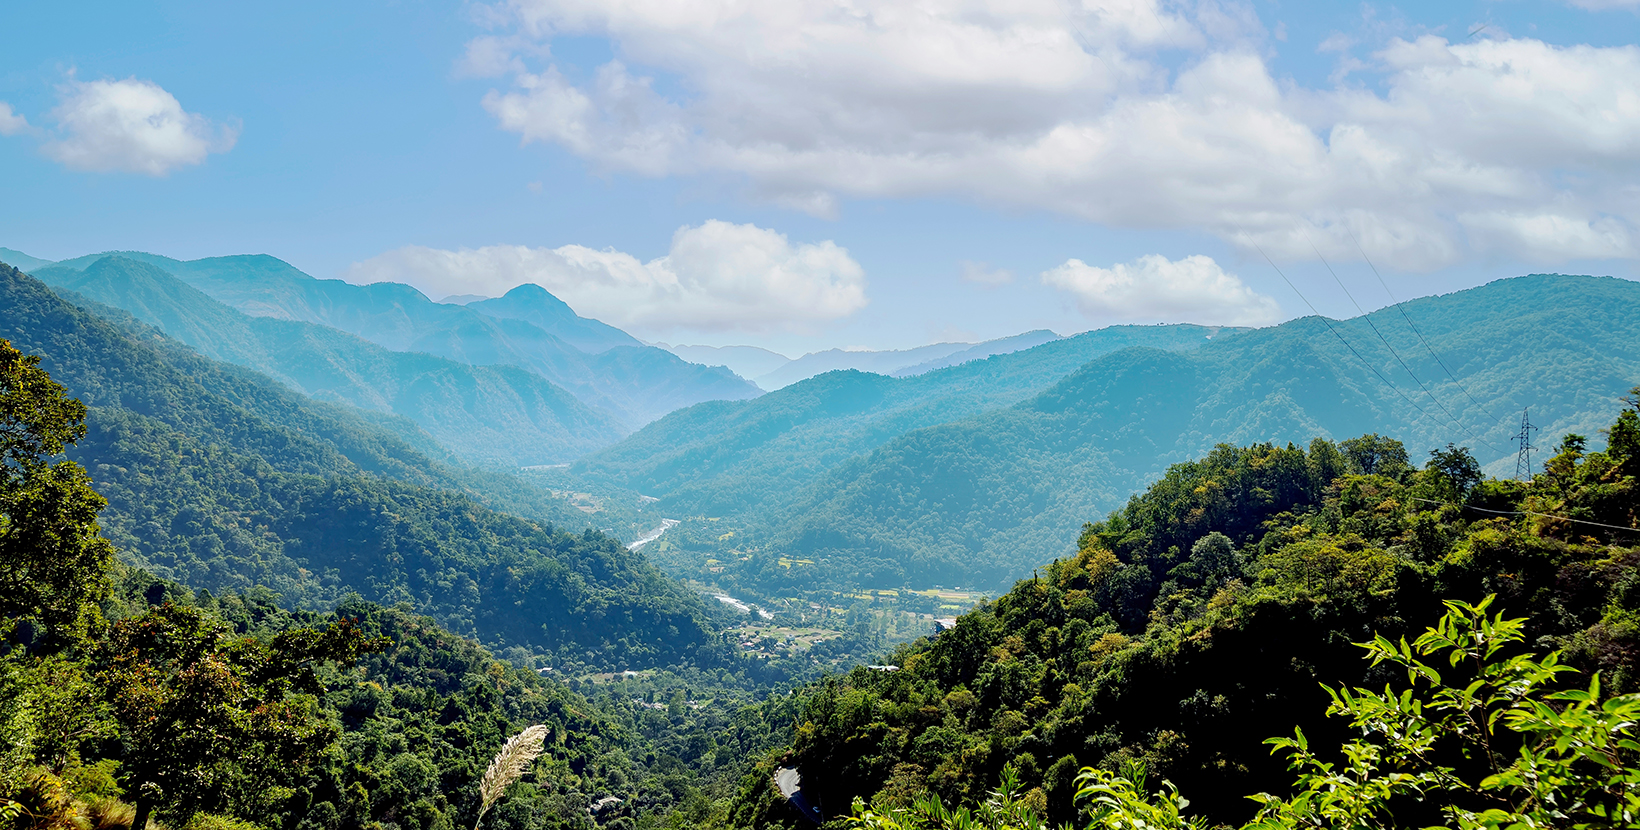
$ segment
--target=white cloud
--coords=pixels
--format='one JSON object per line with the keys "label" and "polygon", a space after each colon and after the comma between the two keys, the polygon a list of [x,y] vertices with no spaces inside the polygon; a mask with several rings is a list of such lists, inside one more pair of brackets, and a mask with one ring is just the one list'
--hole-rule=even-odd
{"label": "white cloud", "polygon": [[982,262],[962,261],[959,265],[959,277],[964,282],[990,287],[1005,285],[1014,282],[1014,275],[1006,269],[993,269],[986,263]]}
{"label": "white cloud", "polygon": [[1211,257],[1196,255],[1174,261],[1159,255],[1146,255],[1131,263],[1102,268],[1073,259],[1042,274],[1043,283],[1073,293],[1081,311],[1088,317],[1106,321],[1143,322],[1192,322],[1213,325],[1267,325],[1279,321],[1281,312],[1274,300],[1251,290],[1235,276],[1224,271]]}
{"label": "white cloud", "polygon": [[0,101],[0,136],[10,136],[20,134],[30,130],[30,126],[25,117],[20,114],[14,113],[8,102]]}
{"label": "white cloud", "polygon": [[[1632,258],[1640,198],[1626,186],[1640,168],[1640,47],[1563,47],[1525,38],[1390,40],[1366,63],[1343,55],[1335,87],[1310,90],[1272,76],[1262,28],[1247,5],[1201,3],[1187,17],[1153,0],[890,0],[864,5],[828,0],[752,4],[720,0],[683,5],[657,0],[502,0],[493,19],[510,21],[508,35],[541,46],[560,36],[607,37],[619,55],[579,84],[553,64],[509,72],[510,82],[483,99],[500,126],[523,139],[561,145],[599,168],[651,176],[726,175],[743,180],[756,197],[821,216],[836,213],[839,197],[962,196],[996,204],[1049,209],[1116,226],[1200,228],[1228,239],[1252,239],[1276,257],[1311,258],[1308,235],[1327,253],[1354,252],[1346,227],[1381,261],[1406,268],[1434,268],[1478,252],[1529,250],[1544,258],[1579,249]],[[1483,233],[1469,233],[1474,215],[1532,215],[1548,203],[1560,219],[1549,226],[1493,221]],[[1192,53],[1176,73],[1159,64],[1157,54]],[[490,62],[528,61],[521,51]]]}
{"label": "white cloud", "polygon": [[623,252],[569,245],[553,249],[506,245],[451,251],[414,246],[393,250],[351,267],[346,279],[358,283],[389,281],[409,283],[430,296],[471,293],[497,296],[523,283],[534,283],[549,290],[581,314],[652,335],[677,331],[767,331],[791,329],[847,316],[866,306],[864,272],[847,251],[830,241],[794,245],[783,234],[757,227],[713,220],[675,232],[668,255],[645,262]]}
{"label": "white cloud", "polygon": [[154,83],[131,78],[126,80],[70,81],[63,87],[63,98],[52,114],[58,125],[59,137],[43,145],[45,154],[72,169],[97,172],[120,171],[162,176],[184,166],[202,163],[210,153],[227,152],[238,138],[236,128],[214,124],[203,116],[186,112],[174,96]]}

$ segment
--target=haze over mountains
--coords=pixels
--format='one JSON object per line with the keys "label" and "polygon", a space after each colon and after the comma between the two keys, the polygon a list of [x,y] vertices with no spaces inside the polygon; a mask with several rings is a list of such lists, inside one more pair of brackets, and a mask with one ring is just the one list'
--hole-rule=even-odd
{"label": "haze over mountains", "polygon": [[[1528,406],[1542,435],[1583,434],[1598,446],[1601,420],[1640,376],[1640,284],[1620,279],[1537,275],[1416,301],[1368,315],[1395,352],[1360,318],[1330,324],[1317,317],[1215,337],[1175,326],[1107,329],[903,380],[853,373],[826,374],[751,401],[702,404],[667,417],[573,467],[582,474],[658,497],[661,510],[737,519],[740,536],[725,546],[700,545],[697,556],[763,574],[745,578],[771,588],[816,580],[846,585],[1006,584],[1030,567],[1068,552],[1081,520],[1113,510],[1175,462],[1203,454],[1219,443],[1296,442],[1377,433],[1404,441],[1416,461],[1449,442],[1469,447],[1492,474],[1512,474],[1520,411]],[[767,569],[779,556],[814,564]]]}
{"label": "haze over mountains", "polygon": [[774,391],[829,371],[854,370],[903,377],[1033,347],[1060,337],[1046,329],[978,343],[940,343],[904,350],[831,349],[809,353],[794,359],[758,347],[738,346],[658,345],[688,360],[710,365],[724,365],[767,391]]}
{"label": "haze over mountains", "polygon": [[313,323],[247,315],[222,304],[151,264],[113,256],[99,259],[81,271],[59,267],[36,268],[36,275],[48,284],[122,310],[163,331],[207,357],[258,370],[307,395],[407,417],[456,454],[479,462],[516,466],[565,462],[617,441],[628,430],[608,412],[593,409],[537,374],[511,365],[477,366],[417,352],[393,351],[349,333]]}
{"label": "haze over mountains", "polygon": [[71,451],[109,502],[100,525],[128,562],[193,587],[214,590],[271,587],[288,605],[329,610],[351,590],[383,604],[408,601],[461,634],[548,652],[559,649],[647,653],[655,658],[686,653],[704,641],[701,601],[616,542],[596,534],[569,535],[585,526],[582,514],[505,476],[476,473],[449,463],[435,443],[402,418],[373,421],[355,408],[313,401],[257,373],[202,357],[139,322],[102,320],[64,301],[38,280],[0,265],[0,336],[26,352],[44,356],[42,366],[88,407],[88,435]]}
{"label": "haze over mountains", "polygon": [[[643,345],[613,327],[579,317],[545,291],[532,286],[514,290],[508,297],[483,301],[485,313],[466,306],[435,303],[412,287],[392,282],[360,286],[337,280],[318,280],[273,257],[262,255],[219,257],[185,262],[150,254],[124,252],[122,257],[156,266],[220,302],[249,315],[320,324],[353,334],[394,351],[422,352],[474,365],[513,365],[536,372],[631,429],[682,406],[706,400],[746,398],[760,393],[754,385],[724,369],[691,364],[664,350]],[[106,255],[99,254],[53,263],[52,269],[83,270]]]}
{"label": "haze over mountains", "polygon": [[[557,491],[595,489],[639,506],[597,520],[633,537],[669,518],[686,522],[664,549],[673,571],[696,577],[709,560],[724,580],[780,557],[809,563],[741,583],[752,591],[799,584],[1002,584],[1067,549],[1080,520],[1112,510],[1176,461],[1196,457],[1222,442],[1295,442],[1378,433],[1404,441],[1417,457],[1449,442],[1470,447],[1493,474],[1512,472],[1519,412],[1525,406],[1546,435],[1595,432],[1615,401],[1640,375],[1640,287],[1620,279],[1542,275],[1509,279],[1340,322],[1309,318],[1256,330],[1181,325],[1112,327],[1069,337],[1039,330],[980,344],[941,344],[895,352],[826,351],[793,359],[749,347],[647,346],[616,328],[583,317],[536,285],[462,305],[432,302],[409,286],[316,280],[269,256],[229,257],[188,262],[135,253],[35,266],[38,276],[104,317],[123,311],[209,356],[256,370],[306,395],[407,419],[429,445],[463,459],[506,466],[569,465],[552,475]],[[690,520],[731,522],[729,541],[686,545]],[[723,365],[732,363],[775,390],[765,393]]]}

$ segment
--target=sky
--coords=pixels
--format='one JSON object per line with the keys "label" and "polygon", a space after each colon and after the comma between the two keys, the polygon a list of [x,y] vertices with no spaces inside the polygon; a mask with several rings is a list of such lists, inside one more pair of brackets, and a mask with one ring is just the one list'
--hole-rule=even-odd
{"label": "sky", "polygon": [[0,31],[10,33],[0,65],[0,245],[50,260],[106,250],[141,250],[181,258],[267,252],[321,278],[408,282],[429,295],[499,294],[524,281],[543,285],[579,310],[655,342],[764,346],[792,356],[826,348],[905,348],[942,340],[978,341],[1045,327],[1064,334],[1120,323],[1269,324],[1318,311],[1333,317],[1530,272],[1640,275],[1640,0],[1386,4],[1209,0],[782,0],[503,0],[493,3],[369,0],[251,4],[124,1],[3,4]]}

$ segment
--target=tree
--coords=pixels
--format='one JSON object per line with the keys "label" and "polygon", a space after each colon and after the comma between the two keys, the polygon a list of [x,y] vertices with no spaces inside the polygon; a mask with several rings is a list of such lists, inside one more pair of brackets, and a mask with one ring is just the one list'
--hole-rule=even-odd
{"label": "tree", "polygon": [[265,642],[253,637],[227,637],[226,626],[194,608],[167,603],[139,616],[115,623],[101,647],[99,681],[103,684],[126,749],[122,766],[137,807],[134,827],[143,827],[157,805],[189,813],[221,804],[241,781],[262,787],[291,770],[308,766],[336,737],[336,728],[319,714],[315,694],[322,691],[313,666],[326,661],[351,663],[364,653],[385,647],[383,642],[367,637],[346,619],[322,629],[298,628],[280,634]]}
{"label": "tree", "polygon": [[1400,441],[1373,433],[1340,442],[1338,446],[1349,465],[1360,474],[1398,477],[1411,469],[1405,447]]}
{"label": "tree", "polygon": [[53,650],[85,638],[100,617],[99,604],[108,594],[108,572],[113,563],[113,547],[98,535],[97,516],[106,503],[93,489],[84,470],[69,460],[50,461],[85,434],[85,408],[39,367],[40,357],[21,352],[0,339],[0,618],[40,626],[43,632],[19,632]]}
{"label": "tree", "polygon": [[[1431,458],[1425,468],[1440,475],[1454,487],[1458,501],[1464,500],[1483,477],[1481,466],[1471,453],[1468,447],[1458,447],[1449,442],[1445,449],[1435,449],[1430,452]],[[1568,438],[1581,438],[1581,436],[1568,436]]]}
{"label": "tree", "polygon": [[1608,453],[1612,459],[1622,465],[1625,473],[1631,475],[1640,475],[1640,385],[1632,389],[1629,396],[1623,399],[1630,405],[1621,411],[1616,421],[1608,432]]}

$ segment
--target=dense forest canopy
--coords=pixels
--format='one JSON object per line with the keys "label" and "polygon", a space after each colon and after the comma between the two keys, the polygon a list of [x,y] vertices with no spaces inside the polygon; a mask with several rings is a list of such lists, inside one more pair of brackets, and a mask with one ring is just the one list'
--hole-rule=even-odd
{"label": "dense forest canopy", "polygon": [[[1164,475],[1169,465],[1201,456],[1220,443],[1337,441],[1371,433],[1396,436],[1415,457],[1451,443],[1465,446],[1492,475],[1513,473],[1515,433],[1525,406],[1544,435],[1583,434],[1598,448],[1611,410],[1640,374],[1640,287],[1630,280],[1534,274],[1388,308],[1362,318],[1328,323],[1314,317],[1201,341],[1197,348],[1125,348],[1091,356],[1006,405],[873,431],[868,419],[855,437],[846,415],[875,412],[904,382],[858,374],[824,375],[746,403],[707,404],[679,412],[576,466],[590,477],[618,474],[677,514],[721,517],[736,534],[728,545],[701,538],[670,567],[693,576],[725,564],[724,579],[775,595],[801,584],[892,589],[958,585],[1003,591],[1020,573],[1076,550],[1076,529],[1087,516],[1104,514]],[[907,380],[932,385],[973,375],[1008,390],[1008,372],[1044,349],[1067,348],[1071,339]],[[699,439],[658,441],[672,425],[688,424]],[[813,562],[793,570],[779,562]]]}
{"label": "dense forest canopy", "polygon": [[[634,818],[678,822],[711,812],[709,791],[725,797],[743,760],[762,752],[790,724],[790,705],[774,701],[749,709],[744,698],[696,701],[680,680],[705,693],[725,677],[725,668],[661,676],[583,696],[538,672],[503,662],[430,618],[349,595],[330,611],[289,611],[265,587],[236,592],[193,591],[119,562],[96,522],[104,503],[82,466],[60,454],[88,434],[87,409],[41,368],[41,359],[0,340],[0,679],[0,826],[23,828],[167,826],[227,830],[331,830],[390,827],[438,830],[470,825],[479,814],[479,781],[498,746],[528,725],[549,730],[544,754],[483,818],[491,828],[633,828]],[[658,695],[671,705],[647,707]]]}
{"label": "dense forest canopy", "polygon": [[137,324],[121,327],[70,305],[40,283],[12,269],[0,270],[0,336],[43,358],[42,365],[87,407],[85,435],[69,452],[110,502],[101,526],[129,563],[196,588],[218,591],[270,587],[290,606],[326,610],[351,591],[383,604],[406,602],[466,635],[538,655],[547,665],[662,666],[715,661],[717,649],[700,600],[615,539],[587,528],[585,515],[500,474],[473,473],[428,457],[413,441],[427,437],[410,425],[382,427],[349,408],[315,402],[245,370],[210,361]]}
{"label": "dense forest canopy", "polygon": [[[1329,699],[1320,685],[1378,688],[1406,672],[1364,660],[1352,643],[1415,637],[1441,615],[1441,599],[1480,601],[1484,596],[1523,624],[1538,652],[1554,649],[1585,675],[1567,682],[1585,687],[1597,671],[1606,694],[1640,691],[1640,592],[1640,526],[1640,387],[1606,431],[1607,449],[1590,452],[1587,436],[1568,434],[1532,481],[1485,479],[1466,448],[1445,446],[1417,465],[1399,442],[1379,436],[1296,445],[1221,446],[1200,460],[1173,465],[1162,479],[1105,519],[1084,526],[1076,555],[1054,562],[940,636],[905,646],[885,661],[899,671],[858,670],[810,689],[790,749],[763,762],[801,770],[805,795],[840,817],[857,796],[889,812],[932,794],[948,804],[979,804],[1009,768],[1025,804],[1051,823],[1078,819],[1077,775],[1084,766],[1115,772],[1134,761],[1176,785],[1197,815],[1215,824],[1246,821],[1257,807],[1248,794],[1286,791],[1292,776],[1262,742],[1300,728],[1314,746],[1340,746],[1353,732],[1348,723],[1325,717]],[[801,819],[766,787],[749,787],[736,808],[744,826],[797,826]]]}
{"label": "dense forest canopy", "polygon": [[[1477,440],[1377,428],[1408,414],[1315,336],[1313,321],[1210,340],[1188,326],[1108,331],[905,379],[834,372],[750,402],[706,404],[671,416],[561,476],[618,490],[632,476],[672,507],[716,508],[637,552],[589,524],[612,521],[508,473],[467,469],[413,420],[310,399],[265,375],[203,357],[149,325],[188,308],[194,326],[295,326],[223,314],[163,274],[105,258],[80,264],[77,286],[156,298],[143,318],[0,268],[0,821],[7,829],[165,827],[175,830],[403,830],[806,826],[771,780],[800,774],[802,799],[831,827],[914,828],[1080,826],[1333,826],[1351,815],[1497,827],[1575,789],[1574,818],[1634,808],[1640,774],[1630,733],[1640,675],[1640,388],[1631,390],[1635,299],[1613,281],[1547,277],[1497,283],[1461,302],[1411,304],[1473,395],[1502,407],[1531,378],[1535,417],[1563,433],[1529,481],[1500,480],[1496,427],[1473,427]],[[983,579],[1022,572],[1007,550],[1033,550],[1040,568],[939,635],[878,651],[941,600],[860,589],[863,582]],[[778,613],[708,601],[654,566],[647,549],[681,572],[755,590],[834,580],[846,609],[789,596]],[[1531,295],[1542,301],[1521,327],[1562,312],[1597,321],[1524,363],[1475,338],[1519,332],[1489,310]],[[529,726],[547,738],[519,782],[484,797],[479,786],[495,753]],[[1476,705],[1505,725],[1480,755],[1449,704],[1468,682],[1514,691]],[[805,650],[775,632],[812,614],[846,630]],[[523,294],[498,305],[513,323],[562,321],[562,310]],[[730,553],[713,570],[688,570],[691,553]],[[1531,791],[1530,771],[1553,769],[1556,783]],[[1458,651],[1475,658],[1451,671],[1432,668]],[[828,665],[872,664],[814,680]]]}

